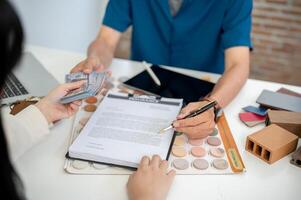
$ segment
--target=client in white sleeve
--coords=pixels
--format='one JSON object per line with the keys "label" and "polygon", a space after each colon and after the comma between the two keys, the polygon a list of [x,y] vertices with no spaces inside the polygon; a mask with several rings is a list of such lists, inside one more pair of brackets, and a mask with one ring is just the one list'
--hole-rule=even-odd
{"label": "client in white sleeve", "polygon": [[52,91],[44,98],[34,105],[28,107],[16,115],[10,115],[3,117],[3,124],[11,158],[15,160],[30,148],[37,143],[47,135],[49,134],[49,125],[56,121],[72,116],[78,109],[81,104],[81,101],[76,101],[69,104],[62,105],[58,102],[61,97],[66,95],[70,91],[78,88],[85,82],[78,82],[62,84]]}
{"label": "client in white sleeve", "polygon": [[[16,200],[25,199],[23,184],[16,172],[12,164],[11,160],[15,160],[23,154],[34,145],[50,134],[49,125],[57,121],[72,116],[77,110],[82,102],[78,101],[63,105],[59,103],[59,99],[67,94],[71,90],[78,88],[84,83],[82,82],[64,84],[59,86],[51,92],[44,98],[34,105],[30,106],[15,116],[10,116],[6,117],[0,121],[0,176],[1,182],[0,193],[0,197],[5,197],[5,199]],[[162,161],[159,156],[153,156],[153,158],[144,157],[141,162],[137,171],[130,176],[127,186],[128,197],[132,200],[162,200],[166,199],[168,191],[175,175],[175,171],[168,172],[168,166],[167,161]],[[18,17],[8,1],[4,0],[0,0],[0,80],[0,89],[6,78],[18,61],[22,53],[23,35],[22,27]]]}

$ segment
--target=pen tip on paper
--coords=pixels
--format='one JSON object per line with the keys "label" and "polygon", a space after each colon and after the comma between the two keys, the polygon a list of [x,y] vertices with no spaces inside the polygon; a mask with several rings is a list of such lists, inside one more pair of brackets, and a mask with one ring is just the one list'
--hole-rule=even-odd
{"label": "pen tip on paper", "polygon": [[165,129],[161,129],[159,132],[159,134],[161,134],[165,132]]}
{"label": "pen tip on paper", "polygon": [[161,129],[159,132],[159,134],[161,134],[172,128],[173,128],[173,126],[169,126],[169,127]]}

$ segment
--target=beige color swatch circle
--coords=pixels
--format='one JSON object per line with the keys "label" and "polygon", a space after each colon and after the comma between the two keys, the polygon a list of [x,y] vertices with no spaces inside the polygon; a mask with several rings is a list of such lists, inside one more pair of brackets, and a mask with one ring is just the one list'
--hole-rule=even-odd
{"label": "beige color swatch circle", "polygon": [[206,170],[209,166],[209,164],[207,160],[203,159],[195,159],[193,162],[193,167],[199,170]]}
{"label": "beige color swatch circle", "polygon": [[191,150],[191,154],[195,157],[204,157],[206,154],[206,150],[202,147],[192,147]]}
{"label": "beige color swatch circle", "polygon": [[185,138],[181,136],[177,136],[175,139],[174,144],[176,146],[183,146],[185,143]]}
{"label": "beige color swatch circle", "polygon": [[188,140],[189,144],[190,144],[194,146],[198,146],[202,145],[204,141],[202,140],[204,139],[190,139]]}
{"label": "beige color swatch circle", "polygon": [[225,154],[225,150],[221,148],[211,148],[210,150],[210,154],[215,157],[218,158],[220,158],[224,156]]}
{"label": "beige color swatch circle", "polygon": [[182,147],[173,147],[172,152],[173,155],[177,157],[185,157],[187,154],[186,150]]}
{"label": "beige color swatch circle", "polygon": [[78,170],[84,169],[89,166],[89,163],[85,161],[78,160],[73,160],[72,162],[72,166],[76,169],[80,169]]}
{"label": "beige color swatch circle", "polygon": [[214,159],[212,163],[213,167],[215,167],[215,168],[220,170],[224,170],[228,168],[228,164],[226,160],[222,159]]}
{"label": "beige color swatch circle", "polygon": [[106,165],[97,163],[93,163],[93,167],[96,169],[101,170],[108,168],[110,166]]}
{"label": "beige color swatch circle", "polygon": [[188,168],[189,166],[189,164],[187,160],[183,159],[177,159],[172,162],[174,163],[172,163],[175,168],[179,170],[184,170]]}

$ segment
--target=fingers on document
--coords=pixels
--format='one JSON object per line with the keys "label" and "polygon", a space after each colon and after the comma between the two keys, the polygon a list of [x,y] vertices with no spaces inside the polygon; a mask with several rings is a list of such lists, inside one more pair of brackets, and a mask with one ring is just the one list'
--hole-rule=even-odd
{"label": "fingers on document", "polygon": [[162,171],[164,173],[162,174],[167,174],[168,176],[172,177],[175,175],[175,171],[173,170],[172,170],[167,173],[167,172],[169,165],[168,161],[166,160],[162,160],[159,155],[153,155],[151,159],[147,156],[143,156],[141,160],[140,165],[139,164],[138,170],[147,170],[151,169],[157,171],[158,169]]}
{"label": "fingers on document", "polygon": [[161,160],[160,156],[156,155],[155,154],[152,158],[151,163],[150,161],[150,165],[151,165],[153,169],[158,169],[161,162]]}
{"label": "fingers on document", "polygon": [[139,168],[144,168],[149,166],[150,160],[148,156],[143,156],[143,158],[142,158],[140,163]]}

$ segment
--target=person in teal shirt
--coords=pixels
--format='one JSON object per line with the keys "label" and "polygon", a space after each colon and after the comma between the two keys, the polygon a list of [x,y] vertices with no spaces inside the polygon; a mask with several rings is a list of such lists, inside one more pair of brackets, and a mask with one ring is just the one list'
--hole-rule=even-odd
{"label": "person in teal shirt", "polygon": [[131,59],[139,61],[145,60],[150,63],[184,68],[221,74],[221,78],[217,82],[212,92],[205,98],[199,101],[188,104],[182,111],[173,125],[177,131],[184,132],[190,139],[207,137],[213,130],[215,126],[215,113],[212,109],[191,119],[182,119],[189,113],[209,101],[214,100],[218,102],[217,108],[223,108],[231,102],[239,92],[249,76],[251,40],[250,34],[251,28],[252,0],[110,0],[107,6],[106,11],[100,31],[97,37],[88,48],[88,55],[86,59],[73,68],[72,72],[81,71],[90,72],[94,70],[101,70],[110,65],[117,45],[122,33],[130,26],[132,26]]}
{"label": "person in teal shirt", "polygon": [[196,70],[212,72],[220,74],[224,72],[224,51],[229,48],[236,46],[242,46],[251,47],[250,31],[251,27],[251,18],[252,2],[247,0],[184,0],[177,13],[173,16],[167,1],[161,0],[141,0],[137,1],[133,0],[111,0],[108,5],[104,19],[103,24],[120,32],[124,32],[128,27],[132,25],[133,37],[131,45],[131,59],[139,61],[145,60],[151,63],[192,69]]}

